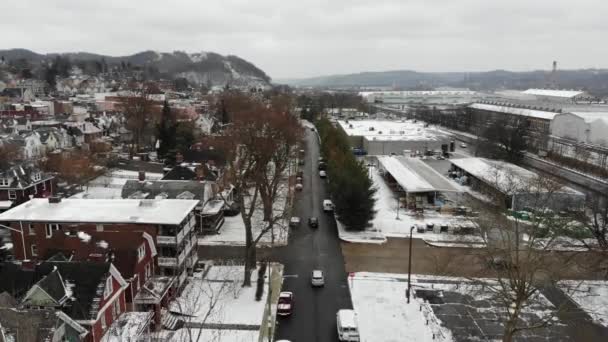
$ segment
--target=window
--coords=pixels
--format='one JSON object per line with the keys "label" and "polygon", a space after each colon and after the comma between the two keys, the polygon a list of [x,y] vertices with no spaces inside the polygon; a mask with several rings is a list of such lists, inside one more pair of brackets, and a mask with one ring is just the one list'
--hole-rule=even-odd
{"label": "window", "polygon": [[32,244],[31,247],[31,254],[32,256],[36,256],[38,255],[37,251],[37,247],[36,244]]}
{"label": "window", "polygon": [[33,182],[34,181],[40,181],[42,177],[40,172],[37,172],[32,175]]}
{"label": "window", "polygon": [[16,193],[17,192],[13,190],[9,190],[8,192],[8,196],[9,200],[15,199],[17,198]]}
{"label": "window", "polygon": [[30,235],[34,235],[36,234],[34,225],[31,223],[29,224],[28,225],[28,230]]}
{"label": "window", "polygon": [[47,224],[45,228],[46,228],[46,237],[48,238],[52,237],[53,232],[59,230],[60,228],[59,224]]}
{"label": "window", "polygon": [[102,330],[104,330],[105,331],[107,327],[105,315],[105,311],[101,316],[101,326]]}
{"label": "window", "polygon": [[146,263],[145,270],[145,277],[146,279],[150,278],[151,274],[151,266],[149,262],[147,265]]}
{"label": "window", "polygon": [[8,180],[10,179],[4,178],[0,178],[0,186],[9,186],[10,181]]}
{"label": "window", "polygon": [[104,299],[108,298],[113,292],[112,276],[109,276],[106,281],[106,284],[104,292]]}
{"label": "window", "polygon": [[137,251],[138,255],[138,262],[142,261],[144,259],[145,255],[145,244],[142,244],[138,249]]}
{"label": "window", "polygon": [[112,315],[113,319],[115,319],[119,316],[120,312],[120,302],[119,297],[118,299],[114,301],[113,306]]}

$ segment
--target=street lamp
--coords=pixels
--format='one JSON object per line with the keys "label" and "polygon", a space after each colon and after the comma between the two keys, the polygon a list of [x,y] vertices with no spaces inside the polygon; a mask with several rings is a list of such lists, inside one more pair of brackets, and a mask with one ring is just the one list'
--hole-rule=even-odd
{"label": "street lamp", "polygon": [[410,227],[409,247],[409,251],[408,270],[408,285],[406,293],[407,297],[407,301],[408,305],[410,303],[411,287],[411,273],[412,253],[412,236],[415,226]]}
{"label": "street lamp", "polygon": [[21,224],[21,230],[18,230],[14,228],[1,224],[0,223],[0,228],[4,228],[21,234],[22,245],[23,249],[23,259],[25,260],[27,259],[26,252],[24,237],[23,228]]}

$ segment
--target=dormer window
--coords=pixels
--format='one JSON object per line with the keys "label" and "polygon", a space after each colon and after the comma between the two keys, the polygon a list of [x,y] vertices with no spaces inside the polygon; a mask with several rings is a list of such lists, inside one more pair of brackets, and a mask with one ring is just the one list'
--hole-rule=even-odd
{"label": "dormer window", "polygon": [[5,187],[10,185],[10,183],[9,179],[5,178],[0,178],[0,186],[5,186]]}
{"label": "dormer window", "polygon": [[42,179],[42,175],[41,172],[35,172],[32,176],[33,181],[40,181]]}

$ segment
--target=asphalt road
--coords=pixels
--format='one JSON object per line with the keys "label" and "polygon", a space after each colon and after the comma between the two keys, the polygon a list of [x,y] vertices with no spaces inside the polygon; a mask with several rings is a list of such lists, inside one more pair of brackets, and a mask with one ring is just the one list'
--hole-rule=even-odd
{"label": "asphalt road", "polygon": [[[293,342],[311,342],[338,341],[336,329],[336,311],[342,308],[352,308],[346,273],[335,221],[332,216],[324,213],[322,209],[322,202],[326,195],[326,182],[318,176],[317,165],[319,154],[319,147],[316,134],[307,129],[307,151],[305,159],[303,183],[304,189],[296,195],[296,207],[295,212],[302,220],[301,226],[291,230],[288,247],[281,250],[280,260],[285,264],[284,274],[283,291],[293,291],[295,300],[292,316],[278,318],[275,340],[286,339]],[[310,281],[310,275],[313,269],[322,269],[325,274],[325,287],[313,288]],[[309,228],[307,221],[310,216],[319,217],[319,228]]]}

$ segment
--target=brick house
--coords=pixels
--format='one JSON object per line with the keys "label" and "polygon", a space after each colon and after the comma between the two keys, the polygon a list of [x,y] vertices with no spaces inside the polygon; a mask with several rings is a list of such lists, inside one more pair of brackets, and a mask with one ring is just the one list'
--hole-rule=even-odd
{"label": "brick house", "polygon": [[145,232],[152,237],[158,255],[154,270],[156,275],[176,278],[176,284],[179,289],[185,282],[188,271],[192,271],[198,260],[194,210],[199,201],[195,200],[169,200],[165,199],[151,200],[121,199],[104,200],[82,199],[63,199],[52,197],[48,199],[33,199],[1,214],[0,222],[13,228],[11,235],[14,245],[15,259],[26,260],[39,257],[41,251],[46,251],[53,248],[53,237],[57,234],[69,234],[74,231],[93,234],[97,232]]}
{"label": "brick house", "polygon": [[0,171],[0,212],[7,209],[17,206],[33,198],[40,198],[52,196],[54,194],[56,187],[54,176],[48,173],[43,172],[32,164],[28,163],[10,166]]}
{"label": "brick house", "polygon": [[13,296],[20,302],[16,308],[56,311],[70,317],[63,320],[69,324],[70,341],[99,342],[112,324],[126,311],[125,292],[127,284],[118,271],[111,263],[60,261],[46,262],[35,264],[30,262],[24,263],[20,269],[16,269],[17,265],[3,264],[0,273],[4,279],[11,279],[5,282],[4,287],[11,290]]}

